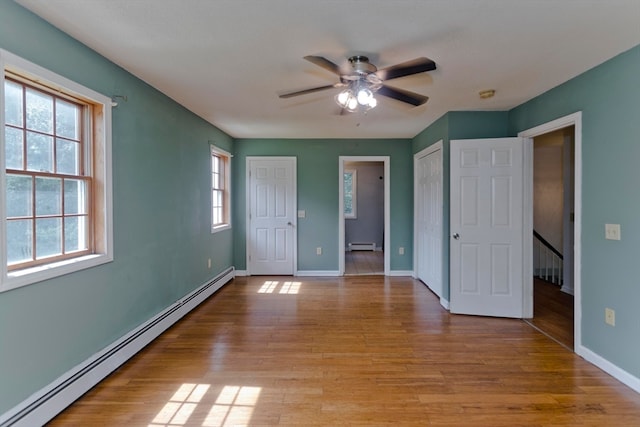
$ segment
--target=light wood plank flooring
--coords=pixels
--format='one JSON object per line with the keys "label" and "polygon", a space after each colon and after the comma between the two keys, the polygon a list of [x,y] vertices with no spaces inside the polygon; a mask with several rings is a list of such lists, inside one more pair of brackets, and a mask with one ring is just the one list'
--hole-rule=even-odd
{"label": "light wood plank flooring", "polygon": [[384,275],[384,252],[380,251],[345,251],[345,275]]}
{"label": "light wood plank flooring", "polygon": [[534,277],[534,318],[529,320],[530,323],[551,337],[570,349],[574,349],[574,300],[573,296],[561,291],[559,286],[553,284]]}
{"label": "light wood plank flooring", "polygon": [[520,320],[449,315],[424,285],[412,279],[368,276],[333,278],[254,277],[235,279],[52,421],[54,426],[304,426],[640,426],[640,395]]}

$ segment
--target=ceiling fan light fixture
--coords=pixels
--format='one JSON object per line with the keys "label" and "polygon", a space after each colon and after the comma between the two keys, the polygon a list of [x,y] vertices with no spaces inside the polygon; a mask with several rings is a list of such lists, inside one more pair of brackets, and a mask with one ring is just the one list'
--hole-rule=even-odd
{"label": "ceiling fan light fixture", "polygon": [[364,81],[359,80],[350,83],[348,87],[335,96],[336,103],[342,108],[351,112],[355,112],[361,110],[368,110],[375,107],[377,105],[377,101],[374,96],[375,89],[378,89]]}
{"label": "ceiling fan light fixture", "polygon": [[362,87],[358,89],[357,96],[357,100],[359,104],[363,106],[367,106],[370,104],[370,100],[373,98],[373,94],[371,90],[366,87]]}
{"label": "ceiling fan light fixture", "polygon": [[336,101],[340,106],[344,108],[347,106],[350,94],[349,89],[342,91],[336,96]]}

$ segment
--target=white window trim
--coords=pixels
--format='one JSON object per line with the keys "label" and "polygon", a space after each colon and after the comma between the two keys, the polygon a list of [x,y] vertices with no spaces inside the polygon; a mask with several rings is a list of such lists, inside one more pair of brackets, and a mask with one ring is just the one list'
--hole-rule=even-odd
{"label": "white window trim", "polygon": [[[89,268],[102,264],[113,261],[112,172],[112,161],[111,152],[112,100],[108,97],[83,86],[0,48],[0,68],[2,72],[3,81],[0,87],[0,122],[3,128],[0,134],[0,201],[0,278],[0,292],[5,291]],[[103,250],[99,253],[88,255],[15,271],[8,271],[6,249],[6,235],[5,180],[6,170],[5,165],[4,134],[4,80],[7,70],[11,71],[52,87],[61,87],[66,92],[102,105],[103,117],[99,129],[94,129],[94,132],[101,132],[102,143],[102,152],[94,153],[94,156],[101,156],[103,163],[103,174],[94,177],[103,181],[102,203],[105,211],[100,215],[103,220],[102,232]]]}
{"label": "white window trim", "polygon": [[[216,154],[227,157],[228,161],[225,169],[224,176],[228,198],[225,208],[228,221],[226,223],[213,226],[213,217],[211,217],[211,234],[230,229],[232,228],[231,219],[231,160],[233,156],[228,152],[210,143],[210,153],[209,164],[211,169],[211,155]],[[213,201],[210,200],[209,210],[211,212]],[[210,188],[210,197],[213,190]],[[212,172],[210,169],[210,175]]]}
{"label": "white window trim", "polygon": [[351,193],[352,197],[352,210],[350,214],[345,213],[344,216],[345,219],[357,219],[357,169],[345,169],[344,174],[350,173],[352,176],[352,189]]}

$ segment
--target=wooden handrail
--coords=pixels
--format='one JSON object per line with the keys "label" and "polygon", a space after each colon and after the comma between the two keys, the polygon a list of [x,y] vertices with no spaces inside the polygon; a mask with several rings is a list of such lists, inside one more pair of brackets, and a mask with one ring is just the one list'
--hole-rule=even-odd
{"label": "wooden handrail", "polygon": [[555,248],[545,239],[537,232],[533,229],[533,234],[542,244],[556,255],[562,260],[563,259],[563,255]]}

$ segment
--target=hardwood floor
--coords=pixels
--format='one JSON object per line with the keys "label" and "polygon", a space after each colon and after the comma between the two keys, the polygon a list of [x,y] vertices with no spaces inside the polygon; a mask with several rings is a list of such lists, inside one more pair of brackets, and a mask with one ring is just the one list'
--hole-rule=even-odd
{"label": "hardwood floor", "polygon": [[332,278],[254,277],[236,278],[52,421],[51,426],[280,426],[640,426],[640,395],[520,320],[450,315],[424,285],[412,279],[375,276]]}
{"label": "hardwood floor", "polygon": [[531,324],[570,349],[574,349],[574,300],[573,296],[561,291],[559,286],[536,278],[534,278],[534,318],[529,320]]}
{"label": "hardwood floor", "polygon": [[380,251],[345,251],[345,275],[384,275],[384,252]]}

